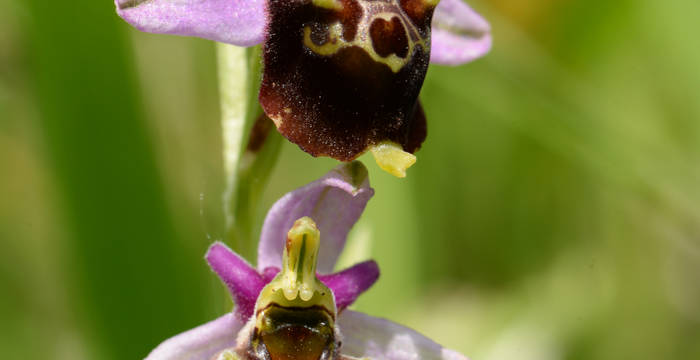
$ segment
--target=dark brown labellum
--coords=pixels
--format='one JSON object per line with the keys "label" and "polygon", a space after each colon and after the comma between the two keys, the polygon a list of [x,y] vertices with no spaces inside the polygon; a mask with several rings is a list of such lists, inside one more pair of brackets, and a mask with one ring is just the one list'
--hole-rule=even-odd
{"label": "dark brown labellum", "polygon": [[405,151],[413,153],[419,148],[426,135],[425,117],[417,99],[428,67],[430,43],[430,25],[435,1],[425,0],[269,0],[269,27],[264,49],[264,72],[260,95],[261,105],[283,135],[313,156],[328,156],[344,161],[355,159],[370,146],[385,141],[391,141],[401,145]]}

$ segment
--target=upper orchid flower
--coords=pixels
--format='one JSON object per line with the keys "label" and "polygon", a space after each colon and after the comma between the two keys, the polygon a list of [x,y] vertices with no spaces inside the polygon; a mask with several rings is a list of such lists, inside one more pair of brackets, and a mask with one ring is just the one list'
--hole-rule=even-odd
{"label": "upper orchid flower", "polygon": [[289,360],[348,360],[358,358],[404,360],[424,359],[467,360],[464,356],[444,348],[412,330],[392,322],[344,309],[376,281],[379,271],[375,261],[367,261],[340,272],[328,275],[343,248],[349,230],[359,217],[373,191],[369,186],[366,169],[358,161],[341,166],[315,182],[288,194],[277,202],[268,213],[261,235],[257,270],[221,243],[213,244],[206,256],[209,264],[231,291],[236,305],[234,312],[169,339],[153,350],[146,360]]}
{"label": "upper orchid flower", "polygon": [[418,96],[430,62],[455,65],[468,62],[485,54],[492,46],[489,24],[460,0],[115,0],[119,15],[142,31],[200,37],[240,46],[249,46],[264,42],[264,72],[259,97],[263,109],[283,135],[313,156],[329,156],[342,161],[350,161],[370,149],[380,166],[395,175],[403,176],[406,168],[415,162],[414,152],[420,147],[426,136],[426,121]]}

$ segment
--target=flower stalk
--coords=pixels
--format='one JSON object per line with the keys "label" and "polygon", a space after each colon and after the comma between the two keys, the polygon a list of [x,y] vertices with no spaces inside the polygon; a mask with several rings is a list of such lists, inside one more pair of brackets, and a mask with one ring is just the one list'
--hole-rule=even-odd
{"label": "flower stalk", "polygon": [[223,134],[223,157],[225,176],[225,188],[223,196],[226,241],[248,259],[254,259],[257,240],[254,233],[256,216],[259,212],[259,201],[270,174],[275,164],[281,147],[282,137],[272,129],[271,121],[264,116],[257,101],[261,72],[260,47],[241,48],[219,42],[217,46],[221,115]]}

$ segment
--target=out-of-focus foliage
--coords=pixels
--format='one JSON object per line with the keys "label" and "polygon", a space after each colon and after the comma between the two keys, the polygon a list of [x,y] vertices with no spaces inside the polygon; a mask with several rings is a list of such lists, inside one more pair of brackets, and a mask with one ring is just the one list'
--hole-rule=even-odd
{"label": "out-of-focus foliage", "polygon": [[[471,3],[492,22],[495,40],[494,52],[481,61],[459,68],[431,67],[422,96],[429,121],[429,136],[406,180],[391,179],[364,157],[377,193],[352,235],[345,262],[373,256],[384,271],[378,284],[356,305],[363,310],[403,322],[476,359],[687,359],[700,358],[700,81],[699,2],[679,0],[576,0],[482,1]],[[224,292],[201,258],[209,242],[221,235],[221,151],[214,46],[207,41],[136,33],[116,17],[110,1],[0,0],[0,357],[8,359],[139,359],[165,338],[228,310]],[[335,162],[312,158],[286,143],[257,221],[276,197],[323,174]]]}

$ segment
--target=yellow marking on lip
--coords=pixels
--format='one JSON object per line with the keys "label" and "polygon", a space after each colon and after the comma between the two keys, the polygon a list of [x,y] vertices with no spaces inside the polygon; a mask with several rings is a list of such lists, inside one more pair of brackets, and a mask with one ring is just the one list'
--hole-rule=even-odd
{"label": "yellow marking on lip", "polygon": [[343,9],[342,3],[338,0],[312,0],[312,4],[319,7],[332,10],[337,10],[339,11]]}
{"label": "yellow marking on lip", "polygon": [[310,26],[304,27],[304,44],[315,53],[324,56],[329,56],[335,54],[341,49],[350,45],[350,44],[341,39],[343,29],[340,23],[336,22],[329,27],[329,38],[327,42],[322,45],[318,45],[313,42],[311,38],[311,30]]}
{"label": "yellow marking on lip", "polygon": [[[315,44],[311,38],[311,26],[304,27],[304,35],[303,42],[305,46],[315,53],[324,56],[330,56],[347,47],[357,46],[365,51],[375,62],[387,65],[395,74],[412,60],[415,47],[420,45],[425,51],[429,51],[427,40],[417,35],[418,31],[402,9],[398,5],[378,2],[368,2],[359,2],[363,10],[363,16],[358,23],[358,35],[351,43],[342,39],[343,25],[337,22],[329,26],[328,41],[321,45]],[[380,19],[391,21],[394,17],[398,18],[402,24],[408,40],[408,52],[406,57],[402,58],[393,53],[386,57],[379,56],[374,49],[369,29],[375,20]],[[313,4],[325,8],[322,4],[332,4],[334,0],[314,0]]]}

